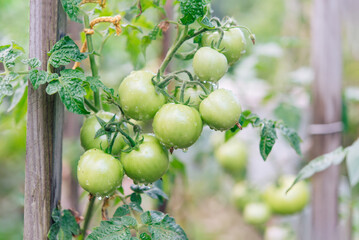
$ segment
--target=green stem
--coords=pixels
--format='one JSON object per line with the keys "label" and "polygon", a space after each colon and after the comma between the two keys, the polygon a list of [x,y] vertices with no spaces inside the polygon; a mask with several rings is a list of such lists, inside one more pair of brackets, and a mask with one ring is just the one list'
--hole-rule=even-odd
{"label": "green stem", "polygon": [[[29,73],[31,72],[29,71],[17,71],[19,72],[14,72],[20,75],[30,74]],[[0,73],[0,75],[6,75],[10,73],[8,72],[4,72]]]}
{"label": "green stem", "polygon": [[52,58],[50,57],[47,62],[47,71],[50,75],[52,73],[51,68],[50,59]]}
{"label": "green stem", "polygon": [[86,213],[84,221],[84,224],[82,232],[80,239],[85,239],[86,235],[86,232],[88,228],[93,212],[94,208],[94,204],[96,199],[94,196],[90,195],[90,198]]}
{"label": "green stem", "polygon": [[[98,69],[96,64],[95,57],[93,53],[94,49],[93,46],[92,35],[88,34],[86,34],[86,38],[88,51],[90,53],[89,56],[90,64],[93,78],[98,76]],[[94,91],[94,101],[96,108],[101,109],[101,104],[99,91]],[[84,14],[84,22],[85,28],[90,28],[90,23],[89,16],[86,14]]]}
{"label": "green stem", "polygon": [[160,67],[160,75],[163,75],[169,63],[175,54],[176,52],[181,46],[188,38],[187,34],[188,32],[188,26],[186,25],[183,31],[178,34],[181,34],[179,38],[175,43],[169,50],[165,58]]}
{"label": "green stem", "polygon": [[87,106],[93,111],[96,113],[99,111],[89,100],[85,98],[84,101]]}

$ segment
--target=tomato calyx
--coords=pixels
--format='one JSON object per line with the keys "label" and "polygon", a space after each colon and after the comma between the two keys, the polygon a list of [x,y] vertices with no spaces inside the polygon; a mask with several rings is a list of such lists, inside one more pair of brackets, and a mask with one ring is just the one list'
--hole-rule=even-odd
{"label": "tomato calyx", "polygon": [[[108,122],[107,122],[97,116],[95,116],[101,127],[96,133],[94,138],[97,138],[103,135],[106,135],[109,144],[105,152],[111,154],[113,145],[118,134],[122,135],[125,142],[129,147],[121,151],[129,152],[138,147],[143,141],[143,137],[140,136],[141,131],[141,127],[131,122],[127,119],[121,119],[120,121],[116,121],[116,113]],[[132,138],[129,133],[129,128],[128,130],[127,123],[133,127],[133,131],[135,136]]]}

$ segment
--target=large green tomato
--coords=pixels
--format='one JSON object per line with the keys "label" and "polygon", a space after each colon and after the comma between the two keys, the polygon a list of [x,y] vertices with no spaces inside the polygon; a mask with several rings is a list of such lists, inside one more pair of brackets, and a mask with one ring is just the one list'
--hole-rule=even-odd
{"label": "large green tomato", "polygon": [[80,159],[78,163],[77,172],[77,176],[80,186],[87,191],[97,196],[109,196],[113,194],[117,187],[121,185],[124,174],[122,165],[120,161],[109,154],[107,154],[102,151],[98,149],[90,149],[83,154]]}
{"label": "large green tomato", "polygon": [[287,194],[286,191],[291,185],[295,179],[295,176],[285,175],[278,180],[278,184],[272,184],[265,190],[264,194],[264,198],[267,203],[271,208],[274,213],[283,214],[293,214],[302,210],[308,204],[309,198],[309,188],[305,182],[300,182],[295,185]]}
{"label": "large green tomato", "polygon": [[[189,98],[189,105],[197,109],[198,111],[199,107],[199,106],[202,100],[200,97],[200,96],[205,94],[205,93],[201,87],[196,86],[194,87],[187,87],[184,91],[184,102],[188,101]],[[177,89],[176,93],[175,91],[175,96],[178,101],[180,100],[181,90],[182,89]]]}
{"label": "large green tomato", "polygon": [[257,225],[265,224],[269,219],[271,215],[271,211],[268,205],[264,203],[260,202],[255,202],[253,203],[248,203],[244,208],[243,212],[243,216],[245,221],[250,224]]}
{"label": "large green tomato", "polygon": [[[231,65],[237,61],[245,51],[246,41],[243,32],[238,28],[233,28],[223,32],[224,33],[223,38],[219,47],[219,49],[224,49],[223,53],[227,59],[229,65]],[[218,32],[207,32],[203,34],[202,41],[203,46],[211,46],[212,42],[217,43],[220,37],[220,33]]]}
{"label": "large green tomato", "polygon": [[195,54],[193,60],[193,68],[195,73],[201,81],[205,81],[216,82],[221,78],[222,78],[227,71],[228,70],[228,66],[226,57],[221,53],[209,47],[201,47]]}
{"label": "large green tomato", "polygon": [[168,103],[163,106],[156,114],[153,123],[153,130],[158,139],[168,148],[187,148],[196,142],[201,134],[203,126],[201,118],[199,113],[195,108],[180,104]]}
{"label": "large green tomato", "polygon": [[246,165],[247,161],[247,148],[242,142],[235,138],[232,138],[220,146],[215,150],[215,156],[218,161],[223,168],[228,172],[232,174],[237,175],[242,171],[245,170]]}
{"label": "large green tomato", "polygon": [[134,71],[123,80],[119,88],[120,104],[122,108],[126,115],[136,120],[149,120],[153,118],[156,113],[166,101],[164,96],[157,93],[151,79],[154,75],[154,73],[147,71]]}
{"label": "large green tomato", "polygon": [[203,120],[211,128],[217,130],[223,131],[227,130],[231,128],[238,122],[241,112],[241,107],[238,101],[231,91],[223,89],[218,89],[213,92],[205,99],[201,102],[199,110]]}
{"label": "large green tomato", "polygon": [[163,147],[160,143],[158,139],[153,136],[149,135],[144,135],[144,140],[137,150],[135,149],[128,153],[123,152],[121,155],[121,161],[123,165],[125,172],[127,176],[134,180],[135,183],[142,183],[146,184],[154,182],[162,177],[165,172],[167,171],[169,163],[168,153],[167,149]]}
{"label": "large green tomato", "polygon": [[[101,128],[101,126],[94,114],[85,119],[84,123],[80,131],[80,138],[82,147],[87,150],[94,148],[99,149],[106,149],[108,146],[108,141],[106,135],[103,135],[95,139],[96,132]],[[112,154],[116,155],[120,153],[121,149],[125,147],[126,144],[123,139],[121,134],[119,133],[116,138],[112,150]],[[96,115],[100,118],[107,122],[115,115],[113,113],[100,111]],[[121,119],[117,116],[116,116],[116,121]]]}

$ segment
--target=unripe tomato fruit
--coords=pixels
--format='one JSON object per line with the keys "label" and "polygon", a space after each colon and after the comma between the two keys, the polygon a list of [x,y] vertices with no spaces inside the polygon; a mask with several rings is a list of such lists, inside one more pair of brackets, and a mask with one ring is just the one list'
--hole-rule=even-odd
{"label": "unripe tomato fruit", "polygon": [[124,174],[122,165],[120,161],[109,154],[107,154],[102,151],[98,149],[90,149],[83,154],[80,159],[78,163],[77,172],[77,176],[80,186],[85,190],[96,196],[109,196],[113,194],[117,187],[121,185]]}
{"label": "unripe tomato fruit", "polygon": [[[246,41],[243,32],[238,28],[234,28],[224,31],[224,33],[223,38],[219,47],[219,49],[223,49],[224,47],[223,53],[227,59],[229,65],[231,65],[237,61],[245,51]],[[211,46],[213,40],[214,43],[218,42],[218,41],[220,37],[220,33],[218,32],[207,32],[203,34],[202,39],[202,45],[205,46]]]}
{"label": "unripe tomato fruit", "polygon": [[225,170],[230,173],[235,175],[239,173],[245,169],[247,161],[247,149],[245,145],[240,141],[237,139],[233,138],[224,143],[215,150],[215,156],[218,161],[223,168]]}
{"label": "unripe tomato fruit", "polygon": [[[88,150],[93,148],[105,150],[108,146],[108,141],[106,135],[103,135],[95,139],[96,132],[101,128],[100,124],[94,114],[86,118],[81,128],[80,133],[80,139],[82,147],[86,150]],[[115,140],[112,150],[113,155],[119,154],[121,150],[126,144],[123,139],[121,134],[118,134]],[[97,116],[107,122],[115,115],[113,113],[100,111],[100,112],[96,113]],[[116,121],[121,119],[116,115]]]}
{"label": "unripe tomato fruit", "polygon": [[138,149],[135,149],[128,153],[123,152],[121,155],[121,161],[123,165],[126,175],[132,179],[133,179],[136,184],[141,183],[147,184],[154,182],[162,177],[168,169],[169,162],[168,153],[167,149],[163,147],[160,143],[158,139],[153,136],[149,135],[144,135],[144,141],[140,145]]}
{"label": "unripe tomato fruit", "polygon": [[269,219],[271,215],[271,212],[269,207],[267,204],[259,202],[255,202],[253,203],[249,203],[244,207],[243,214],[244,219],[247,223],[255,225],[265,224]]}
{"label": "unripe tomato fruit", "polygon": [[174,147],[175,148],[187,148],[196,142],[201,134],[203,126],[201,118],[199,113],[195,108],[180,104],[168,103],[163,106],[156,114],[153,123],[153,130],[158,139],[168,148]]}
{"label": "unripe tomato fruit", "polygon": [[[189,104],[190,106],[196,108],[198,111],[199,107],[199,106],[202,100],[200,97],[200,96],[205,94],[205,93],[201,87],[196,86],[194,87],[187,87],[184,91],[184,102],[185,102],[189,99],[190,99]],[[177,89],[176,93],[175,91],[175,96],[178,101],[180,100],[181,90],[182,89]]]}
{"label": "unripe tomato fruit", "polygon": [[218,89],[209,94],[208,97],[201,102],[199,110],[203,120],[211,129],[223,131],[227,130],[231,128],[238,122],[241,112],[241,107],[238,101],[231,91],[223,89]]}
{"label": "unripe tomato fruit", "polygon": [[201,81],[205,81],[216,82],[221,78],[222,78],[227,71],[228,70],[228,66],[226,57],[221,53],[209,47],[201,47],[195,54],[193,60],[193,68],[195,73]]}
{"label": "unripe tomato fruit", "polygon": [[163,95],[157,93],[151,79],[154,75],[154,73],[147,71],[134,71],[123,80],[119,88],[120,104],[125,114],[130,117],[136,120],[149,120],[153,118],[156,113],[166,101]]}
{"label": "unripe tomato fruit", "polygon": [[278,181],[278,185],[274,184],[270,185],[264,192],[264,198],[266,202],[271,208],[274,213],[283,214],[292,214],[300,211],[308,204],[309,200],[309,189],[307,183],[303,182],[298,182],[287,194],[286,191],[291,185],[295,179],[295,177],[290,175],[286,175],[281,177]]}

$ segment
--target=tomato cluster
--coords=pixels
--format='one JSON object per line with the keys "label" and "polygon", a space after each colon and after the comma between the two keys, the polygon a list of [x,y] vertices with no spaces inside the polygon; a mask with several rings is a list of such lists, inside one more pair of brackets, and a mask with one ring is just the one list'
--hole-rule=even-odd
{"label": "tomato cluster", "polygon": [[[203,34],[200,46],[193,58],[193,67],[194,75],[187,70],[183,70],[165,75],[160,72],[157,74],[143,70],[131,72],[119,85],[117,104],[121,112],[117,114],[102,111],[87,117],[81,129],[81,144],[86,151],[82,157],[78,166],[78,177],[81,186],[90,193],[101,196],[110,194],[121,185],[123,172],[136,183],[148,184],[160,179],[167,170],[169,163],[168,149],[185,149],[193,145],[200,138],[204,124],[215,130],[222,131],[230,129],[237,123],[241,113],[241,107],[237,99],[230,90],[217,89],[217,83],[227,71],[229,66],[238,60],[244,51],[245,43],[244,36],[241,30],[237,28],[229,28]],[[228,152],[233,148],[224,146],[219,151],[219,157],[230,171],[235,171],[245,165],[245,157],[235,165],[230,162],[233,154]],[[153,120],[152,126],[154,135],[147,135],[142,133],[139,125],[135,122]],[[173,79],[176,83],[173,91],[169,91],[168,86]],[[180,75],[184,73],[188,74],[188,80],[184,80]],[[239,155],[236,151],[233,155]],[[95,174],[96,180],[92,179]]]}

